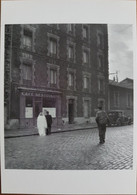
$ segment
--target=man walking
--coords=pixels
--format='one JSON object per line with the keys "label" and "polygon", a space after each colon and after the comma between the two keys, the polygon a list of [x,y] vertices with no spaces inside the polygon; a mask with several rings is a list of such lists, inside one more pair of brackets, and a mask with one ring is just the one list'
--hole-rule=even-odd
{"label": "man walking", "polygon": [[47,122],[47,128],[46,135],[50,135],[51,134],[51,130],[52,120],[52,116],[48,113],[50,112],[46,111],[46,117],[45,115]]}
{"label": "man walking", "polygon": [[96,114],[96,121],[98,126],[99,134],[100,144],[106,143],[105,142],[105,137],[106,129],[106,125],[109,121],[108,117],[105,111],[102,110],[102,106],[99,106],[98,109],[99,109]]}

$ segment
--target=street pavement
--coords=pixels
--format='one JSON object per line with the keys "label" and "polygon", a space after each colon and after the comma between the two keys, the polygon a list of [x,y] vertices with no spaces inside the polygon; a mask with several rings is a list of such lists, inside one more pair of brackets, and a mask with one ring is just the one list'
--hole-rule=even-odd
{"label": "street pavement", "polygon": [[[97,127],[97,126],[96,122],[94,122],[92,123],[75,124],[68,124],[57,126],[55,128],[55,126],[51,128],[51,132],[53,133],[57,133],[71,131],[79,130],[84,129],[91,129]],[[37,127],[31,127],[33,128],[21,129],[5,129],[4,133],[4,137],[6,138],[17,137],[27,136],[38,135],[38,131]]]}
{"label": "street pavement", "polygon": [[89,129],[85,129],[76,131],[72,131],[59,133],[54,133],[48,136],[43,137],[37,136],[39,135],[32,136],[5,138],[5,169],[16,169],[55,170],[100,170],[133,169],[133,125],[128,126],[116,127],[107,128],[106,136],[106,140],[105,144],[99,144],[98,132],[97,128]]}

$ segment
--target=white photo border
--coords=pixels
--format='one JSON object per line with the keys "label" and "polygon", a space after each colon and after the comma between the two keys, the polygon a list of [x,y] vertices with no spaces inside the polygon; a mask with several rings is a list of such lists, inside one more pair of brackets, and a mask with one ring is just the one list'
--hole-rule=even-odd
{"label": "white photo border", "polygon": [[[1,16],[1,64],[0,69],[1,75],[0,88],[3,93],[4,89],[4,24],[31,24],[54,23],[93,23],[116,24],[132,24],[134,29],[134,67],[134,101],[136,97],[135,93],[137,88],[136,81],[136,66],[135,68],[136,57],[136,0],[131,1],[123,0],[124,1],[108,0],[45,0],[47,1],[39,0],[30,0],[14,1],[1,1],[1,8],[2,9]],[[2,95],[2,100],[0,103],[2,112],[1,117],[2,124],[1,125],[1,161],[2,193],[45,194],[136,194],[136,145],[135,143],[136,139],[136,134],[135,129],[137,129],[136,119],[134,122],[134,163],[133,170],[127,170],[115,171],[117,170],[107,171],[100,170],[96,171],[92,170],[86,171],[69,171],[29,170],[11,170],[5,169],[4,150],[4,107],[3,109],[4,100]],[[134,104],[134,120],[137,115],[136,104]]]}

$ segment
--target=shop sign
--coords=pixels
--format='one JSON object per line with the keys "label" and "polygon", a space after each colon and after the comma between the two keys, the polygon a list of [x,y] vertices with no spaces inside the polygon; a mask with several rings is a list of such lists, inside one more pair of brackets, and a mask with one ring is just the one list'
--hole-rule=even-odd
{"label": "shop sign", "polygon": [[22,92],[21,94],[24,96],[34,96],[33,92]]}
{"label": "shop sign", "polygon": [[33,118],[33,108],[31,107],[26,107],[25,110],[25,118]]}
{"label": "shop sign", "polygon": [[40,97],[44,97],[53,98],[54,97],[55,99],[55,95],[53,96],[54,95],[49,95],[41,93],[27,92],[22,92],[21,95],[26,96]]}

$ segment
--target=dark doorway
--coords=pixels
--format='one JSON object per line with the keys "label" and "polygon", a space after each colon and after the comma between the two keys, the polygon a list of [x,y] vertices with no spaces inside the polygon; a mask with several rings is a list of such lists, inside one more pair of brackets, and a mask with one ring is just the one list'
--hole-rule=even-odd
{"label": "dark doorway", "polygon": [[74,123],[74,99],[70,99],[68,103],[68,112],[69,122],[70,124]]}
{"label": "dark doorway", "polygon": [[40,112],[42,112],[41,102],[35,102],[35,117],[37,118]]}
{"label": "dark doorway", "polygon": [[42,103],[40,99],[39,101],[38,97],[36,100],[35,98],[35,102],[34,106],[35,104],[34,113],[34,117],[35,115],[34,120],[34,125],[36,125],[37,118],[40,112],[42,112]]}

